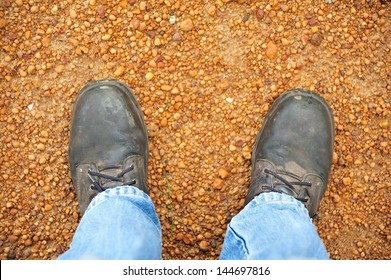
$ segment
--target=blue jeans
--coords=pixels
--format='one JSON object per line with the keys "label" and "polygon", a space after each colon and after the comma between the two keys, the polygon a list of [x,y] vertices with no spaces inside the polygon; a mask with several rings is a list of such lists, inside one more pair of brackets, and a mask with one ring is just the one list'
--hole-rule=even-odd
{"label": "blue jeans", "polygon": [[[107,190],[97,195],[90,204],[81,220],[75,233],[69,250],[58,257],[59,260],[72,259],[157,259],[161,259],[162,248],[161,227],[152,201],[146,193],[130,185]],[[290,196],[277,193],[265,193],[256,197],[232,219],[228,227],[221,254],[219,259],[329,259],[328,254],[303,204]]]}

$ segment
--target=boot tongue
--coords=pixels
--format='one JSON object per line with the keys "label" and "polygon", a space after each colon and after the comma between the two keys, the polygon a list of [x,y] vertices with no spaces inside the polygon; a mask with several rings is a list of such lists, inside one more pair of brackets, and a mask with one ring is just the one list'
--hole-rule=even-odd
{"label": "boot tongue", "polygon": [[296,196],[296,194],[288,187],[284,185],[277,185],[279,186],[275,186],[275,189],[282,192],[282,193],[292,196]]}
{"label": "boot tongue", "polygon": [[[294,167],[287,170],[286,168],[276,170],[276,173],[281,177],[293,185],[293,189],[286,184],[282,181],[275,177],[273,179],[273,186],[276,190],[280,191],[285,194],[293,196],[297,199],[302,200],[308,199],[308,192],[306,188],[301,185],[294,184],[297,182],[304,182],[303,178],[303,174],[305,174],[305,170],[298,165],[294,163]],[[292,168],[295,171],[292,172]]]}
{"label": "boot tongue", "polygon": [[106,189],[107,188],[113,188],[119,186],[123,184],[123,178],[118,178],[117,175],[121,173],[122,169],[122,167],[120,166],[116,166],[114,167],[102,168],[100,172],[108,176],[115,177],[119,179],[115,180],[108,178],[101,177],[99,178],[101,186]]}
{"label": "boot tongue", "polygon": [[104,189],[113,188],[117,187],[122,185],[122,182],[114,181],[109,181],[111,182],[104,183],[102,186]]}

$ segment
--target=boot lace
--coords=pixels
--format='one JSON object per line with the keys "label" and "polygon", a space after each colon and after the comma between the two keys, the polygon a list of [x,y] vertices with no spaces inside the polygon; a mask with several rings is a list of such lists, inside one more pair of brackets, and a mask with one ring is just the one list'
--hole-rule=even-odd
{"label": "boot lace", "polygon": [[[299,176],[296,175],[290,172],[283,170],[276,170],[276,172],[273,171],[268,169],[264,169],[265,173],[270,175],[276,179],[277,181],[273,183],[273,186],[267,185],[262,186],[262,188],[270,191],[280,193],[285,193],[278,188],[281,186],[287,187],[295,194],[294,198],[302,202],[306,202],[309,200],[307,199],[302,197],[305,191],[304,187],[311,187],[312,183],[302,181]],[[283,177],[281,176],[284,176],[292,178],[296,180],[297,181],[289,181]],[[297,191],[295,186],[299,186],[300,187],[298,191]]]}
{"label": "boot lace", "polygon": [[123,167],[121,166],[109,166],[102,169],[98,172],[96,171],[88,170],[88,176],[90,179],[92,183],[91,185],[91,189],[96,190],[99,192],[103,192],[110,187],[104,187],[98,182],[100,178],[104,179],[106,180],[105,184],[106,184],[113,181],[121,183],[123,183],[118,185],[119,186],[132,185],[136,184],[136,180],[134,179],[128,182],[124,182],[123,176],[134,169],[134,168],[133,164],[131,166],[123,170],[119,173],[116,175],[111,175],[103,173],[101,172],[103,171],[113,169],[120,169]]}

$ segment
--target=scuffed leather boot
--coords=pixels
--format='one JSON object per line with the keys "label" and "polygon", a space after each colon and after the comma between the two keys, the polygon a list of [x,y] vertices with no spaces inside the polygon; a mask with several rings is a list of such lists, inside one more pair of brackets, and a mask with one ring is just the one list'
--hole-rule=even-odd
{"label": "scuffed leather boot", "polygon": [[71,176],[77,193],[81,214],[83,214],[94,196],[107,189],[123,185],[134,185],[148,194],[146,180],[147,176],[148,144],[147,132],[141,109],[135,97],[127,86],[115,80],[100,80],[88,84],[79,92],[74,105],[72,114],[70,135],[69,154]]}
{"label": "scuffed leather boot", "polygon": [[332,111],[326,101],[320,96],[310,91],[299,89],[294,89],[284,93],[274,102],[264,121],[255,143],[252,155],[252,173],[250,187],[245,201],[245,205],[258,195],[265,192],[273,192],[284,193],[292,196],[303,203],[308,210],[311,218],[315,216],[326,189],[331,168],[334,140],[334,123]]}

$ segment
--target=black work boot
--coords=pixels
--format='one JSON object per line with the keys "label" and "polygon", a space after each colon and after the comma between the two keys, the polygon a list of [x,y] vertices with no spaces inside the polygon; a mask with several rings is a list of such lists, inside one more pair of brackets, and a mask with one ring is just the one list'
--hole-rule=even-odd
{"label": "black work boot", "polygon": [[332,111],[326,101],[320,96],[310,91],[299,89],[294,89],[286,92],[276,99],[267,115],[254,145],[252,156],[252,173],[249,191],[245,201],[245,205],[258,195],[265,192],[276,192],[290,195],[303,203],[309,212],[310,218],[315,216],[326,189],[331,168],[334,140],[334,123]]}
{"label": "black work boot", "polygon": [[99,80],[86,85],[77,96],[73,109],[71,123],[69,153],[71,176],[77,192],[81,214],[83,214],[94,196],[107,189],[123,185],[134,185],[148,194],[146,179],[147,175],[148,145],[147,132],[141,109],[135,97],[127,86],[115,80]]}

